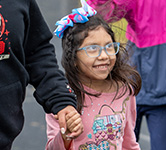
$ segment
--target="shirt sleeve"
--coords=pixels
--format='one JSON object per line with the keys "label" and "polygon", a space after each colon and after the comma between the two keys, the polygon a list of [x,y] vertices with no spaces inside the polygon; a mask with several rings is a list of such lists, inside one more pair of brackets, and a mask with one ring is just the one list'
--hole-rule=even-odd
{"label": "shirt sleeve", "polygon": [[29,18],[25,21],[27,21],[27,26],[26,35],[24,47],[25,47],[26,69],[28,72],[30,79],[30,84],[32,84],[35,88],[34,96],[38,102],[38,103],[42,105],[45,111],[46,112],[55,114],[67,106],[70,105],[74,106],[76,109],[76,97],[75,95],[70,88],[69,88],[67,79],[65,78],[63,73],[59,68],[56,57],[55,53],[55,49],[54,47],[50,42],[53,36],[48,27],[39,9],[35,0],[31,0],[29,11]]}
{"label": "shirt sleeve", "polygon": [[[46,114],[47,130],[47,136],[48,140],[46,145],[46,149],[44,150],[66,150],[64,146],[64,143],[61,135],[59,126],[58,122],[57,122],[52,114]],[[70,148],[67,150],[74,150],[73,145],[73,140],[70,145]]]}
{"label": "shirt sleeve", "polygon": [[132,3],[133,4],[132,0],[94,0],[96,1],[92,0],[87,0],[87,3],[92,7],[97,10],[97,11],[106,21],[110,22],[114,22],[119,20],[123,18],[125,18],[125,17],[127,13],[131,7]]}
{"label": "shirt sleeve", "polygon": [[136,141],[136,139],[134,131],[136,119],[136,107],[135,96],[130,96],[130,98],[127,105],[126,123],[124,131],[124,133],[123,140],[124,138],[122,145],[122,150],[140,150],[140,146],[139,145]]}

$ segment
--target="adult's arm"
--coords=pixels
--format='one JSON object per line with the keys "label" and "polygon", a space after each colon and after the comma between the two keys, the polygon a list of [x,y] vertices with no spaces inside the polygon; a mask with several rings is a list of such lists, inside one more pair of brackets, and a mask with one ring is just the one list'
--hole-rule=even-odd
{"label": "adult's arm", "polygon": [[127,13],[131,9],[133,4],[132,0],[87,0],[87,3],[92,7],[97,10],[98,13],[108,22],[114,22],[126,17]]}
{"label": "adult's arm", "polygon": [[75,95],[72,91],[68,85],[68,82],[63,73],[59,68],[57,62],[54,46],[50,43],[50,41],[52,37],[53,36],[48,27],[35,1],[36,0],[31,0],[29,11],[29,17],[26,22],[29,22],[28,28],[26,32],[27,36],[25,40],[25,50],[26,64],[26,68],[29,74],[30,78],[30,84],[32,84],[35,88],[34,96],[38,102],[42,105],[45,111],[45,112],[50,113],[56,114],[67,106],[70,105],[76,108],[76,99]]}

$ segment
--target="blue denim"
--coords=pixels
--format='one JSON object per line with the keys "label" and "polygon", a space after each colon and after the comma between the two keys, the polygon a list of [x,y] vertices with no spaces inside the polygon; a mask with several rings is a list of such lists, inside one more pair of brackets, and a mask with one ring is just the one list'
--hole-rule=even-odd
{"label": "blue denim", "polygon": [[147,124],[149,130],[151,143],[151,150],[166,150],[166,105],[156,106],[155,106],[137,105],[137,117],[135,131],[137,141],[139,140],[139,136],[140,132],[141,124],[143,116],[147,117],[146,118]]}

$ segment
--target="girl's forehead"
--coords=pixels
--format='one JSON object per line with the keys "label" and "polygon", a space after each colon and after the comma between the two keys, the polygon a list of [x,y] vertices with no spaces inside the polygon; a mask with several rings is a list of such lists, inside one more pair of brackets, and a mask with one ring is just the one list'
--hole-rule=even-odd
{"label": "girl's forehead", "polygon": [[86,44],[86,45],[91,44],[105,43],[112,42],[112,39],[108,32],[102,27],[100,26],[98,27],[93,30],[91,30],[88,32],[88,36],[84,39],[83,44],[87,43]]}

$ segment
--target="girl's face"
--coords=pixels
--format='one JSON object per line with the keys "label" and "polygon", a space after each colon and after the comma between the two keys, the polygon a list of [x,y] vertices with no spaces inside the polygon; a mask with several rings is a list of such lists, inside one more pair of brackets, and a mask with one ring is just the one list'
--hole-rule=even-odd
{"label": "girl's face", "polygon": [[[85,51],[83,51],[85,50],[77,51],[77,59],[76,66],[80,69],[82,73],[79,74],[79,76],[82,81],[82,82],[86,82],[89,83],[91,79],[92,80],[104,80],[107,78],[115,64],[116,60],[116,55],[108,56],[106,53],[103,48],[100,56],[96,57],[88,57]],[[111,37],[106,31],[103,27],[99,27],[94,30],[90,31],[89,31],[88,35],[85,39],[80,47],[81,48],[91,45],[98,45],[103,47],[107,45],[108,44],[113,42]]]}

